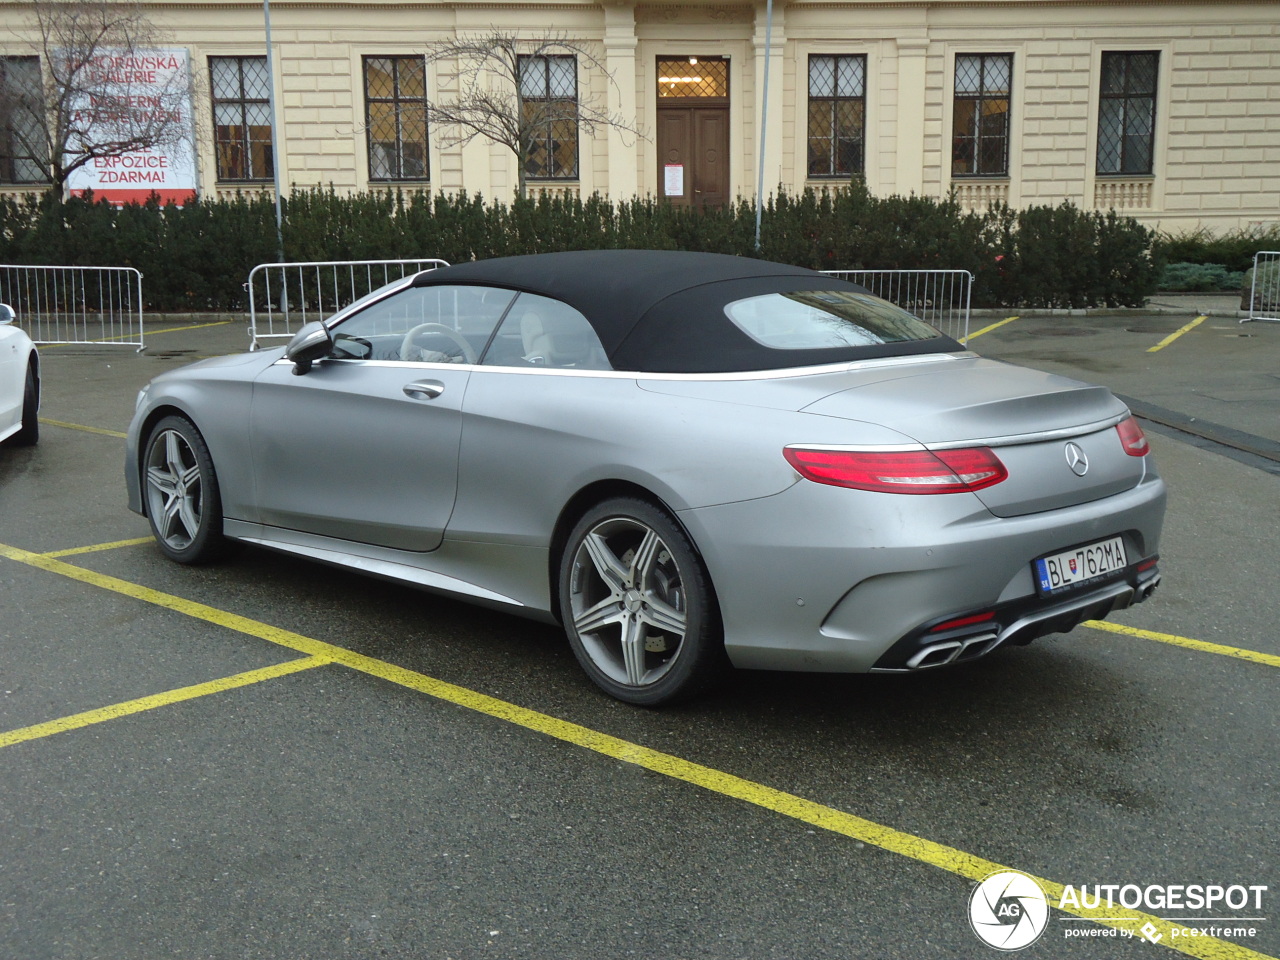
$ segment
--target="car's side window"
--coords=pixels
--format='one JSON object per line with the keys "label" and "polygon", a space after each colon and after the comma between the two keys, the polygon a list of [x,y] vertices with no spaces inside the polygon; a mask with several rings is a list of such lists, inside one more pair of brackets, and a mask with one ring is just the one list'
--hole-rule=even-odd
{"label": "car's side window", "polygon": [[429,362],[476,363],[495,328],[515,295],[512,291],[498,288],[462,285],[409,287],[373,304],[343,321],[334,328],[335,356],[340,358]]}
{"label": "car's side window", "polygon": [[592,325],[579,311],[561,301],[523,292],[511,308],[482,360],[483,365],[600,370],[613,369]]}

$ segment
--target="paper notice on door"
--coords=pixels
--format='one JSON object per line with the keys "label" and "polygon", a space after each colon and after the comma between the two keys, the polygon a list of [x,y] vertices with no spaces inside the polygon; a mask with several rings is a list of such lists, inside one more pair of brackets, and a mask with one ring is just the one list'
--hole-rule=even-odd
{"label": "paper notice on door", "polygon": [[664,195],[668,197],[683,197],[685,193],[684,178],[684,164],[665,164],[664,169]]}

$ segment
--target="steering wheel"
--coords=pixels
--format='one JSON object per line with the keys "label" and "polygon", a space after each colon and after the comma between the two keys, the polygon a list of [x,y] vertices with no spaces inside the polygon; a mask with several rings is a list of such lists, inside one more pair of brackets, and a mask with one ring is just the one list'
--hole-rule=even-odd
{"label": "steering wheel", "polygon": [[435,322],[426,322],[413,327],[406,334],[402,342],[400,350],[400,357],[405,358],[409,357],[409,352],[415,345],[414,341],[416,336],[421,333],[433,333],[445,336],[456,344],[461,351],[463,358],[467,363],[475,364],[477,360],[476,354],[470,343],[454,330],[443,324]]}

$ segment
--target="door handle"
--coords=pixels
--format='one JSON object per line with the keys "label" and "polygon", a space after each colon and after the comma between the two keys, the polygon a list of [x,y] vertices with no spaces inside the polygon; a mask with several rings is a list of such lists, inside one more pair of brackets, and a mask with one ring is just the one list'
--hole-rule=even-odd
{"label": "door handle", "polygon": [[442,382],[435,380],[423,380],[410,383],[403,387],[404,395],[414,399],[434,399],[440,396],[444,391],[445,387]]}

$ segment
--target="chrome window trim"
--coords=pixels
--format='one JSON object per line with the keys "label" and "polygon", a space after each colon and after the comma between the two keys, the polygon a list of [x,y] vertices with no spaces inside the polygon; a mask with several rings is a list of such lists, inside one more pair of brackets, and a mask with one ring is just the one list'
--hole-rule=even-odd
{"label": "chrome window trim", "polygon": [[361,298],[345,307],[322,322],[331,330],[337,324],[344,321],[349,317],[364,310],[372,305],[401,292],[412,284],[413,280],[422,273],[432,271],[418,271],[420,272],[399,278],[398,281],[391,281],[396,286],[389,286],[382,295],[374,299]]}
{"label": "chrome window trim", "polygon": [[[579,370],[567,367],[525,367],[422,361],[371,360],[347,357],[325,358],[324,363],[357,363],[370,366],[419,369],[428,368],[543,376],[561,376],[595,378],[613,378],[637,381],[676,382],[745,382],[778,379],[788,379],[870,369],[947,361],[979,359],[976,354],[965,352],[872,359],[812,366],[752,371],[709,373],[663,373],[610,370]],[[281,358],[273,363],[291,365],[292,361]]]}

